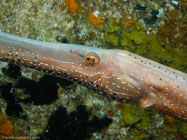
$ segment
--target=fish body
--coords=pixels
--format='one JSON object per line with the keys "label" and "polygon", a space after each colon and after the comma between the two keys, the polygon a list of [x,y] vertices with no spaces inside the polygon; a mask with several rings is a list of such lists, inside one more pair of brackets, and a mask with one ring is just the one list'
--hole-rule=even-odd
{"label": "fish body", "polygon": [[75,81],[95,90],[99,93],[109,97],[110,98],[124,102],[131,102],[139,105],[143,107],[150,107],[183,120],[187,122],[187,74],[179,71],[142,57],[127,51],[103,49],[81,45],[57,43],[47,42],[34,40],[16,36],[0,32],[0,61],[8,62],[25,66],[39,70],[44,71],[48,74],[63,77]]}

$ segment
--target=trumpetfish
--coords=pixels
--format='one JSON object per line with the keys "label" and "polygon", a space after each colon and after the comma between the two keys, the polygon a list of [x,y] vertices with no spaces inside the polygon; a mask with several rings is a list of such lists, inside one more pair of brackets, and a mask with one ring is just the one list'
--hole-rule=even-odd
{"label": "trumpetfish", "polygon": [[128,102],[137,104],[145,108],[150,107],[185,121],[187,121],[187,74],[182,72],[137,55],[127,51],[121,50],[104,49],[81,45],[47,42],[29,39],[0,32],[0,61],[3,61],[33,68],[39,70],[44,71],[48,74],[66,78],[82,84],[96,91],[101,94],[122,102]]}

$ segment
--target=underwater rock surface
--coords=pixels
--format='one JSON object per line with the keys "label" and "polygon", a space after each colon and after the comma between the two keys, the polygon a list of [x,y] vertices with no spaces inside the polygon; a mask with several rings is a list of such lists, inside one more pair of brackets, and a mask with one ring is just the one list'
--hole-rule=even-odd
{"label": "underwater rock surface", "polygon": [[[143,1],[145,0],[133,1],[122,0],[116,1],[102,1],[104,0],[92,1],[65,0],[59,1],[44,0],[26,1],[18,0],[14,1],[6,0],[0,0],[0,31],[39,40],[48,41],[81,44],[111,49],[122,49],[130,51],[163,64],[185,72],[187,72],[186,22],[185,20],[186,2],[181,0],[167,0]],[[44,73],[21,67],[4,63],[0,63],[0,126],[0,138],[14,136],[34,136],[34,139],[62,139],[63,136],[70,139],[111,140],[137,140],[141,139],[162,140],[180,140],[187,139],[187,123],[175,119],[169,116],[150,110],[139,109],[138,107],[130,104],[122,104],[118,102],[107,99],[81,86],[66,80],[45,75]],[[78,129],[80,125],[82,129]]]}

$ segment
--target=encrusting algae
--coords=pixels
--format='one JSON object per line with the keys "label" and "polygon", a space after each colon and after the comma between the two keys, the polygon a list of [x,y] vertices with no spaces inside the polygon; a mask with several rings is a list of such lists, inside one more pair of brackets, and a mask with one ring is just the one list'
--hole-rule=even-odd
{"label": "encrusting algae", "polygon": [[[138,23],[134,21],[129,23],[124,21],[117,22],[114,18],[110,18],[109,21],[108,26],[105,30],[105,35],[106,39],[108,42],[110,47],[108,48],[118,48],[130,51],[142,56],[153,60],[168,66],[182,71],[187,72],[187,53],[187,49],[177,49],[168,45],[161,41],[160,36],[156,34],[157,35],[153,34],[147,35],[142,24]],[[186,59],[186,61],[183,60]]]}
{"label": "encrusting algae", "polygon": [[11,121],[7,119],[4,118],[3,115],[0,114],[0,140],[3,140],[4,137],[8,137],[12,135],[13,133],[13,125]]}
{"label": "encrusting algae", "polygon": [[124,121],[126,126],[132,126],[132,125],[136,127],[138,129],[144,129],[150,127],[151,123],[151,118],[150,116],[154,113],[151,110],[147,109],[147,110],[137,106],[138,105],[130,104],[124,104],[121,106],[123,106],[122,110],[120,111],[122,111],[122,115],[123,121]]}
{"label": "encrusting algae", "polygon": [[89,12],[89,19],[90,23],[91,23],[97,26],[104,24],[104,16],[98,13],[100,12],[96,11],[92,10],[93,11]]}
{"label": "encrusting algae", "polygon": [[135,23],[137,21],[134,19],[128,19],[124,21],[125,25],[129,25]]}
{"label": "encrusting algae", "polygon": [[[181,11],[186,9],[185,8],[183,5],[181,5],[181,9],[175,8],[175,10],[169,11],[166,12],[167,18],[167,20],[165,20],[163,25],[161,26],[159,31],[158,34],[165,43],[166,45],[171,47],[173,48],[184,49],[182,48],[186,49],[187,47],[186,40],[187,42],[186,36],[186,32],[187,24],[185,16],[185,12],[183,12]],[[179,18],[176,18],[177,17]],[[186,51],[187,53],[187,50]]]}
{"label": "encrusting algae", "polygon": [[66,3],[68,7],[68,10],[72,12],[73,13],[75,13],[77,11],[78,7],[78,2],[77,4],[76,0],[65,0]]}

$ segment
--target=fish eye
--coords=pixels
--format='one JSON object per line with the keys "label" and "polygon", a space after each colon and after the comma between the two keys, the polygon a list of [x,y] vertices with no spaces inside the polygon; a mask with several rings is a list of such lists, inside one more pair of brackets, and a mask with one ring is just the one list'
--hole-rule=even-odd
{"label": "fish eye", "polygon": [[98,65],[100,60],[98,55],[96,54],[97,53],[92,52],[88,53],[85,57],[85,63],[90,66],[94,66]]}

